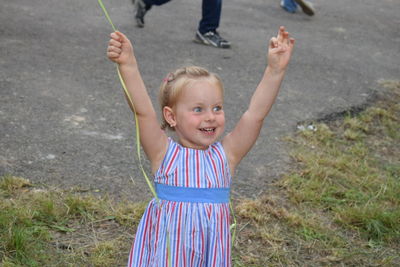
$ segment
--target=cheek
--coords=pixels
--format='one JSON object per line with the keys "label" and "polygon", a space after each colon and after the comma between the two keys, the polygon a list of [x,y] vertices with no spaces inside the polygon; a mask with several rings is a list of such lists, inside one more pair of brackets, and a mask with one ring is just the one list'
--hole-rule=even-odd
{"label": "cheek", "polygon": [[188,125],[189,124],[194,127],[198,127],[198,125],[202,123],[202,118],[200,116],[196,116],[193,115],[189,116],[187,118]]}
{"label": "cheek", "polygon": [[223,126],[225,123],[225,117],[223,113],[222,115],[218,117],[219,124]]}

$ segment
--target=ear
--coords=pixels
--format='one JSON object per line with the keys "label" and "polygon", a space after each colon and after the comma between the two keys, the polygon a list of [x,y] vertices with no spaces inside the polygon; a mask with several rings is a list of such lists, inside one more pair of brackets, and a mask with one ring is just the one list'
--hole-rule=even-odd
{"label": "ear", "polygon": [[171,107],[165,106],[163,109],[163,114],[164,118],[166,121],[170,126],[171,127],[175,127],[176,125],[176,119],[174,111]]}

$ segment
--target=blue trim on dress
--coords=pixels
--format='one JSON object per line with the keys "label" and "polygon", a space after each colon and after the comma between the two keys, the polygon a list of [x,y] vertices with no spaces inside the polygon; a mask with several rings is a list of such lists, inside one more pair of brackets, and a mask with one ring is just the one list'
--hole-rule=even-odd
{"label": "blue trim on dress", "polygon": [[209,203],[229,203],[230,198],[230,188],[198,188],[190,187],[170,186],[165,184],[155,183],[155,188],[158,198],[160,199],[178,202],[186,202]]}

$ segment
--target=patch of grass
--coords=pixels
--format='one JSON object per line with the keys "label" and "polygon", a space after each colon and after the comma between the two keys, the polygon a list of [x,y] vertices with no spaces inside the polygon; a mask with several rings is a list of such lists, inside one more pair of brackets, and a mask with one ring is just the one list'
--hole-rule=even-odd
{"label": "patch of grass", "polygon": [[[25,207],[19,207],[19,202],[13,199],[10,201],[1,201],[0,208],[1,209],[0,216],[0,256],[7,259],[8,264],[20,264],[28,266],[40,266],[39,262],[46,262],[48,259],[46,253],[44,253],[46,245],[50,238],[49,233],[42,224],[36,223],[34,222],[35,212]],[[13,178],[7,177],[7,183]],[[20,182],[20,178],[15,181]]]}
{"label": "patch of grass", "polygon": [[0,181],[0,193],[4,196],[10,196],[14,194],[32,186],[29,180],[19,177],[14,177],[9,175],[5,175]]}
{"label": "patch of grass", "polygon": [[121,265],[121,258],[124,264],[127,262],[127,253],[124,251],[121,252],[119,249],[125,247],[127,240],[123,238],[119,238],[108,241],[104,241],[97,244],[92,250],[90,255],[89,260],[92,266],[96,266],[100,267],[107,266],[116,266]]}
{"label": "patch of grass", "polygon": [[335,212],[336,221],[351,228],[362,231],[369,239],[398,239],[400,230],[400,218],[398,210],[400,199],[400,187],[399,176],[400,157],[398,145],[400,140],[398,133],[400,126],[398,105],[388,105],[382,107],[373,107],[354,117],[346,117],[338,127],[330,127],[324,124],[317,124],[317,129],[321,128],[323,130],[299,134],[293,141],[298,147],[293,156],[301,166],[302,170],[287,176],[281,184],[289,190],[291,199],[297,203],[311,203],[316,206]]}
{"label": "patch of grass", "polygon": [[127,201],[125,201],[120,203],[113,211],[115,215],[115,220],[120,224],[131,229],[136,226],[139,222],[146,208],[148,203],[146,202],[142,202],[134,203]]}
{"label": "patch of grass", "polygon": [[100,198],[89,195],[82,195],[55,189],[49,190],[35,187],[28,180],[18,177],[6,176],[0,178],[0,257],[2,266],[117,266],[125,264],[132,239],[132,229],[138,222],[137,217],[143,212],[144,203],[137,203],[126,206],[124,201],[117,203],[104,196]]}

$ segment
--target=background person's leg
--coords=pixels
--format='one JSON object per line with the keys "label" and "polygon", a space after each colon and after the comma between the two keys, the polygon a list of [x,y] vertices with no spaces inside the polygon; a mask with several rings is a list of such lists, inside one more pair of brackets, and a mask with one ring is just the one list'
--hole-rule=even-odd
{"label": "background person's leg", "polygon": [[152,5],[158,5],[156,6],[162,5],[170,1],[171,0],[133,0],[135,5],[135,19],[138,27],[142,28],[143,26],[144,28],[144,17],[147,12],[147,11],[151,9]]}
{"label": "background person's leg", "polygon": [[298,4],[297,6],[297,3],[293,0],[282,0],[281,3],[281,7],[288,12],[292,13],[296,12]]}
{"label": "background person's leg", "polygon": [[230,48],[230,42],[222,38],[217,31],[217,29],[219,26],[222,8],[222,0],[203,0],[202,5],[202,18],[199,24],[198,30],[195,37],[195,42],[207,45],[210,45],[219,48]]}
{"label": "background person's leg", "polygon": [[201,34],[204,34],[210,31],[216,31],[216,30],[219,26],[222,8],[222,0],[203,0],[202,3],[202,19],[200,20],[198,29]]}

